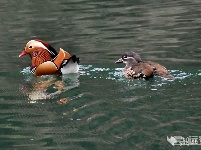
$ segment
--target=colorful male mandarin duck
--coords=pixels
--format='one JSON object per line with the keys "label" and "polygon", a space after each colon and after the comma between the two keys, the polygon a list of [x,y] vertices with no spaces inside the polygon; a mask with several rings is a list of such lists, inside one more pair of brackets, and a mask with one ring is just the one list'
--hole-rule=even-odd
{"label": "colorful male mandarin duck", "polygon": [[32,60],[31,67],[31,72],[36,76],[46,75],[53,74],[60,74],[77,73],[79,68],[78,66],[79,62],[79,58],[78,58],[74,55],[72,56],[67,52],[60,48],[60,50],[58,54],[54,48],[45,42],[41,40],[36,39],[30,41],[26,44],[25,48],[19,56],[19,57],[29,54]]}
{"label": "colorful male mandarin duck", "polygon": [[142,78],[146,79],[150,78],[154,76],[161,76],[167,78],[174,78],[167,70],[165,67],[157,63],[149,61],[142,61],[142,60],[138,54],[134,52],[126,52],[120,59],[115,62],[116,63],[125,63],[126,65],[124,69],[123,68],[123,73],[125,77],[130,78]]}

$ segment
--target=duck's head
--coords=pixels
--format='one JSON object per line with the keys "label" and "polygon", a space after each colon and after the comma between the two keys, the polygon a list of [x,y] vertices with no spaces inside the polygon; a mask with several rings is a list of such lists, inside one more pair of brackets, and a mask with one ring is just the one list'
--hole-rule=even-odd
{"label": "duck's head", "polygon": [[137,63],[142,61],[140,57],[137,53],[133,52],[127,52],[123,55],[121,55],[123,56],[114,63],[125,63],[127,67],[129,67],[133,65],[133,64],[137,64]]}
{"label": "duck's head", "polygon": [[55,49],[45,42],[41,40],[35,39],[36,40],[31,40],[26,44],[25,48],[19,56],[20,57],[24,56],[24,55],[28,54],[32,57],[33,52],[37,50],[47,50],[51,56],[52,58],[52,59],[56,57],[57,55],[57,53]]}

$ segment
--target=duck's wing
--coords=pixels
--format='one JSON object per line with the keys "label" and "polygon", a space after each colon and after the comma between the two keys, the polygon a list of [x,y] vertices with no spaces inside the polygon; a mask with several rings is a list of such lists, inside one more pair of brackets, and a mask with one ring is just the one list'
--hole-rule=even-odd
{"label": "duck's wing", "polygon": [[68,52],[64,51],[61,47],[59,53],[54,60],[52,60],[54,64],[55,64],[58,69],[60,69],[62,66],[62,62],[63,64],[64,60],[66,60],[72,57],[71,56]]}
{"label": "duck's wing", "polygon": [[140,62],[140,64],[139,62],[137,66],[136,64],[135,70],[139,72],[141,77],[147,79],[151,77],[153,77],[154,69],[152,66],[147,63],[143,62]]}
{"label": "duck's wing", "polygon": [[142,78],[147,79],[151,77],[153,77],[154,69],[153,67],[146,63],[142,62],[135,64],[131,67],[124,70],[124,75],[128,78]]}
{"label": "duck's wing", "polygon": [[72,56],[67,52],[62,49],[60,49],[60,51],[56,59],[53,61],[58,68],[59,70],[60,68],[61,73],[64,74],[74,73],[78,73],[79,65],[78,67],[79,62],[79,58],[74,55]]}
{"label": "duck's wing", "polygon": [[147,63],[153,67],[154,69],[155,67],[154,75],[161,76],[167,78],[173,78],[175,77],[171,75],[165,67],[157,63],[150,61],[146,61],[146,63]]}
{"label": "duck's wing", "polygon": [[49,58],[51,58],[49,55],[48,59],[47,59],[43,59],[46,57],[38,57],[34,59],[32,56],[32,63],[36,64],[38,65],[32,65],[32,66],[31,70],[33,74],[37,76],[53,74],[61,74],[61,70],[60,70],[65,59],[69,59],[71,56],[70,54],[62,49],[60,49],[59,54],[54,58],[56,59],[50,60]]}

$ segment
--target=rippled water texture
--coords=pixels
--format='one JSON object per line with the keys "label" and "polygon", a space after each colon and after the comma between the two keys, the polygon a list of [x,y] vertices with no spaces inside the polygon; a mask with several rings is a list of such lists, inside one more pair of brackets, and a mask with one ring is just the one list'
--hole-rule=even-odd
{"label": "rippled water texture", "polygon": [[[200,101],[201,65],[201,1],[197,0],[137,1],[115,1],[70,0],[50,1],[46,0],[24,1],[12,1],[0,0],[0,7],[0,57],[0,111],[0,149],[74,149],[78,150],[113,149],[125,150],[132,149],[151,149],[155,150],[170,149],[200,149],[200,146],[173,146],[167,142],[167,137],[176,136],[201,136],[201,106]],[[51,76],[35,77],[30,74],[29,67],[31,61],[29,57],[17,58],[29,40],[39,38],[49,43],[58,50],[60,47],[80,57],[81,61],[79,74],[73,74],[61,76]],[[113,64],[125,51],[134,51],[140,54],[143,60],[155,61],[163,65],[175,76],[175,80],[168,80],[164,78],[156,77],[147,81],[126,79],[122,74],[123,64]]]}

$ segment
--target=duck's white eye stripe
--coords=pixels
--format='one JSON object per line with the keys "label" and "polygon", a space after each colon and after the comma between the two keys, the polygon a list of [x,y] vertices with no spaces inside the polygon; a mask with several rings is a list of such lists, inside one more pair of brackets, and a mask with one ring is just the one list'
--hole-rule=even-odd
{"label": "duck's white eye stripe", "polygon": [[33,45],[31,46],[41,47],[47,50],[48,48],[40,42],[35,40],[31,40],[30,42],[35,42],[31,44]]}

